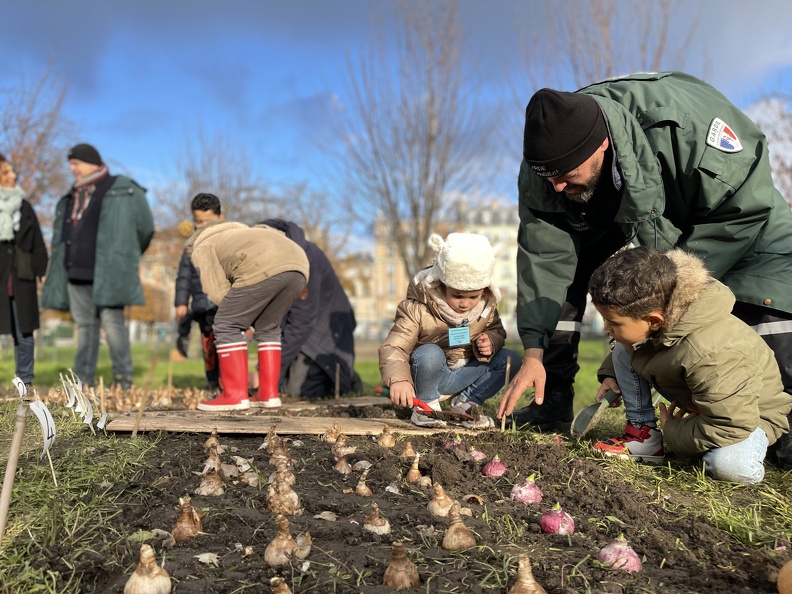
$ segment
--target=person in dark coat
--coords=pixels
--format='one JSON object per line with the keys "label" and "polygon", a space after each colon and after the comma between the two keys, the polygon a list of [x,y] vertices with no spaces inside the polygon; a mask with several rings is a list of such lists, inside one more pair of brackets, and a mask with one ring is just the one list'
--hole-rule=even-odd
{"label": "person in dark coat", "polygon": [[[179,325],[178,329],[177,348],[183,356],[187,357],[187,347],[192,323],[197,322],[201,331],[202,347],[207,382],[211,389],[219,387],[219,370],[212,326],[217,308],[203,291],[199,273],[193,264],[186,248],[180,260],[175,289],[175,316]],[[209,193],[199,193],[192,199],[191,206],[194,226],[187,223],[191,231],[211,220],[225,220],[218,197]]]}
{"label": "person in dark coat", "polygon": [[25,384],[31,384],[34,377],[34,332],[40,325],[37,291],[37,279],[45,274],[48,262],[48,256],[41,229],[34,208],[24,197],[24,192],[16,183],[17,177],[12,164],[0,153],[0,254],[0,334],[11,334],[14,338],[16,374]]}
{"label": "person in dark coat", "polygon": [[303,248],[308,258],[310,269],[307,299],[295,301],[281,324],[282,333],[281,344],[282,351],[279,389],[281,393],[315,399],[332,397],[335,393],[336,371],[338,365],[340,394],[360,391],[360,379],[354,371],[354,341],[353,334],[356,324],[353,308],[342,286],[327,257],[317,245],[306,240],[304,231],[295,223],[278,219],[268,219],[261,223],[279,230]]}

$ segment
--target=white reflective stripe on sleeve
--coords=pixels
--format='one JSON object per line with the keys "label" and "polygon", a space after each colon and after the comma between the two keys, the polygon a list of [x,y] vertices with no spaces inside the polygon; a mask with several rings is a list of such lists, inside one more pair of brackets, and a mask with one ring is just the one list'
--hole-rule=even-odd
{"label": "white reflective stripe on sleeve", "polygon": [[761,336],[777,334],[792,333],[792,320],[782,320],[780,321],[763,323],[756,325],[750,327]]}
{"label": "white reflective stripe on sleeve", "polygon": [[574,321],[559,321],[555,329],[556,331],[575,332],[581,332],[582,323]]}

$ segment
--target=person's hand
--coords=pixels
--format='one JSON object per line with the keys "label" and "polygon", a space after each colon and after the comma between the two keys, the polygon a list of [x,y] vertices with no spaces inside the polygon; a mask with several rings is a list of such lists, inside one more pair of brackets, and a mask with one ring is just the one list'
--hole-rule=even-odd
{"label": "person's hand", "polygon": [[482,333],[476,340],[476,344],[479,354],[483,357],[489,357],[492,353],[492,343],[490,337],[486,333]]}
{"label": "person's hand", "polygon": [[688,411],[678,407],[676,401],[672,401],[667,407],[665,403],[659,403],[660,419],[661,428],[664,428],[666,423],[671,420],[681,420]]}
{"label": "person's hand", "polygon": [[180,305],[175,307],[175,313],[176,321],[181,322],[184,317],[187,313],[187,309],[188,309],[186,305]]}
{"label": "person's hand", "polygon": [[[611,390],[617,394],[621,395],[621,391],[615,379],[609,377],[604,379],[595,396],[595,401],[600,402],[605,393],[609,390]],[[609,405],[609,408],[615,408],[621,405],[622,401],[621,396],[615,400]]]}
{"label": "person's hand", "polygon": [[511,381],[504,394],[497,412],[497,417],[501,418],[506,415],[511,414],[517,402],[525,390],[531,387],[535,387],[535,402],[539,404],[543,403],[546,372],[542,362],[544,350],[535,348],[526,350],[524,354],[521,368]]}
{"label": "person's hand", "polygon": [[305,300],[308,298],[309,294],[309,290],[307,286],[306,285],[301,291],[298,297],[299,300]]}
{"label": "person's hand", "polygon": [[392,402],[397,405],[409,407],[412,407],[415,396],[414,386],[408,381],[404,380],[391,383],[390,388],[390,397]]}

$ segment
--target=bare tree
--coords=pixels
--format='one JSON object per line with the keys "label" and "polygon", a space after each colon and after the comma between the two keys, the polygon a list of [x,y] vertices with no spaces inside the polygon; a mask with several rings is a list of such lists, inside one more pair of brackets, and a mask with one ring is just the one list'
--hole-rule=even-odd
{"label": "bare tree", "polygon": [[176,166],[180,179],[154,189],[158,205],[156,214],[158,223],[163,226],[175,226],[180,219],[191,219],[190,202],[195,195],[202,192],[213,193],[220,198],[224,213],[229,220],[253,224],[264,218],[264,213],[272,208],[278,198],[271,193],[256,173],[248,155],[241,144],[220,133],[210,138],[201,132],[185,137],[185,144],[182,154],[176,157]]}
{"label": "bare tree", "polygon": [[19,178],[19,182],[31,203],[39,207],[36,212],[44,224],[50,221],[54,213],[54,202],[70,185],[66,160],[73,124],[61,113],[67,88],[47,69],[37,78],[31,81],[23,75],[16,84],[0,89],[0,149],[13,163]]}
{"label": "bare tree", "polygon": [[515,129],[522,127],[525,106],[530,96],[539,88],[546,87],[568,90],[570,76],[576,88],[613,77],[641,71],[687,70],[691,48],[696,41],[695,34],[698,28],[698,17],[686,22],[681,30],[673,17],[682,0],[657,0],[650,2],[636,2],[621,0],[572,0],[532,5],[534,23],[542,23],[522,39],[524,64],[517,79],[522,82],[514,85],[519,110],[513,113],[509,134],[513,136]]}
{"label": "bare tree", "polygon": [[651,2],[626,2],[618,0],[595,0],[586,2],[565,2],[543,5],[549,27],[545,29],[549,43],[553,44],[554,53],[572,74],[576,85],[580,87],[608,78],[638,71],[657,71],[665,68],[684,69],[698,19],[693,20],[686,31],[676,31],[679,40],[672,42],[673,25],[671,21],[675,4],[679,4],[679,0],[658,0]]}
{"label": "bare tree", "polygon": [[315,244],[323,251],[336,269],[348,246],[348,241],[355,218],[348,216],[352,206],[348,204],[339,204],[339,199],[326,193],[309,190],[306,183],[298,183],[279,191],[283,211],[275,216],[295,222],[304,230],[307,239]]}
{"label": "bare tree", "polygon": [[396,49],[389,53],[385,28],[377,30],[369,52],[363,52],[358,64],[350,63],[348,82],[350,104],[335,112],[334,130],[344,143],[342,148],[331,153],[345,182],[347,193],[356,203],[356,210],[370,221],[379,213],[384,217],[400,257],[408,272],[414,272],[426,264],[428,239],[452,192],[463,193],[475,185],[484,174],[490,129],[487,120],[477,117],[471,91],[472,81],[465,76],[461,59],[463,37],[455,0],[435,0],[424,2],[398,1],[400,25],[397,29]]}

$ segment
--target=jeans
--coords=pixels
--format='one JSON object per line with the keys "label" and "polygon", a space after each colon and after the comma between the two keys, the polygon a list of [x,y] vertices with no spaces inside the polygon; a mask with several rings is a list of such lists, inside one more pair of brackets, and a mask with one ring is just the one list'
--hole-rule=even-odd
{"label": "jeans", "polygon": [[507,349],[500,349],[488,364],[472,358],[465,366],[453,369],[448,366],[445,353],[438,345],[427,344],[418,347],[410,356],[410,364],[417,398],[429,402],[438,400],[441,393],[447,395],[460,393],[460,401],[467,401],[480,405],[504,387],[507,362],[507,358],[511,356],[512,364],[511,370],[512,376],[518,371],[521,360],[516,354]]}
{"label": "jeans", "polygon": [[28,335],[24,335],[19,329],[16,301],[13,297],[10,300],[11,305],[12,323],[12,333],[14,341],[15,349],[16,376],[20,378],[24,383],[28,384],[32,382],[34,375],[34,337],[32,334]]}
{"label": "jeans", "polygon": [[768,448],[768,438],[764,431],[757,427],[744,441],[707,451],[702,458],[705,464],[705,472],[714,479],[724,481],[748,484],[755,484],[761,482],[765,473],[763,462]]}
{"label": "jeans", "polygon": [[96,307],[92,301],[92,284],[80,285],[69,283],[67,284],[71,315],[77,325],[77,351],[75,363],[75,372],[82,382],[90,385],[94,385],[99,345],[100,326],[105,329],[112,365],[113,379],[125,387],[132,386],[133,370],[130,348],[129,333],[124,320],[123,307]]}
{"label": "jeans", "polygon": [[657,428],[657,419],[654,407],[652,403],[651,388],[647,380],[637,374],[631,367],[630,355],[626,347],[616,342],[612,354],[612,359],[616,376],[616,380],[621,390],[621,395],[624,405],[627,422],[637,428],[647,425],[652,428]]}
{"label": "jeans", "polygon": [[[703,454],[702,459],[705,464],[705,472],[715,480],[751,484],[759,483],[763,479],[765,471],[763,462],[767,451],[768,439],[762,428],[756,428],[745,440],[731,445],[711,449]],[[650,384],[632,369],[628,349],[617,342],[613,350],[613,361],[616,377],[624,404],[627,421],[635,427],[646,425],[656,428],[657,420],[652,402]]]}

